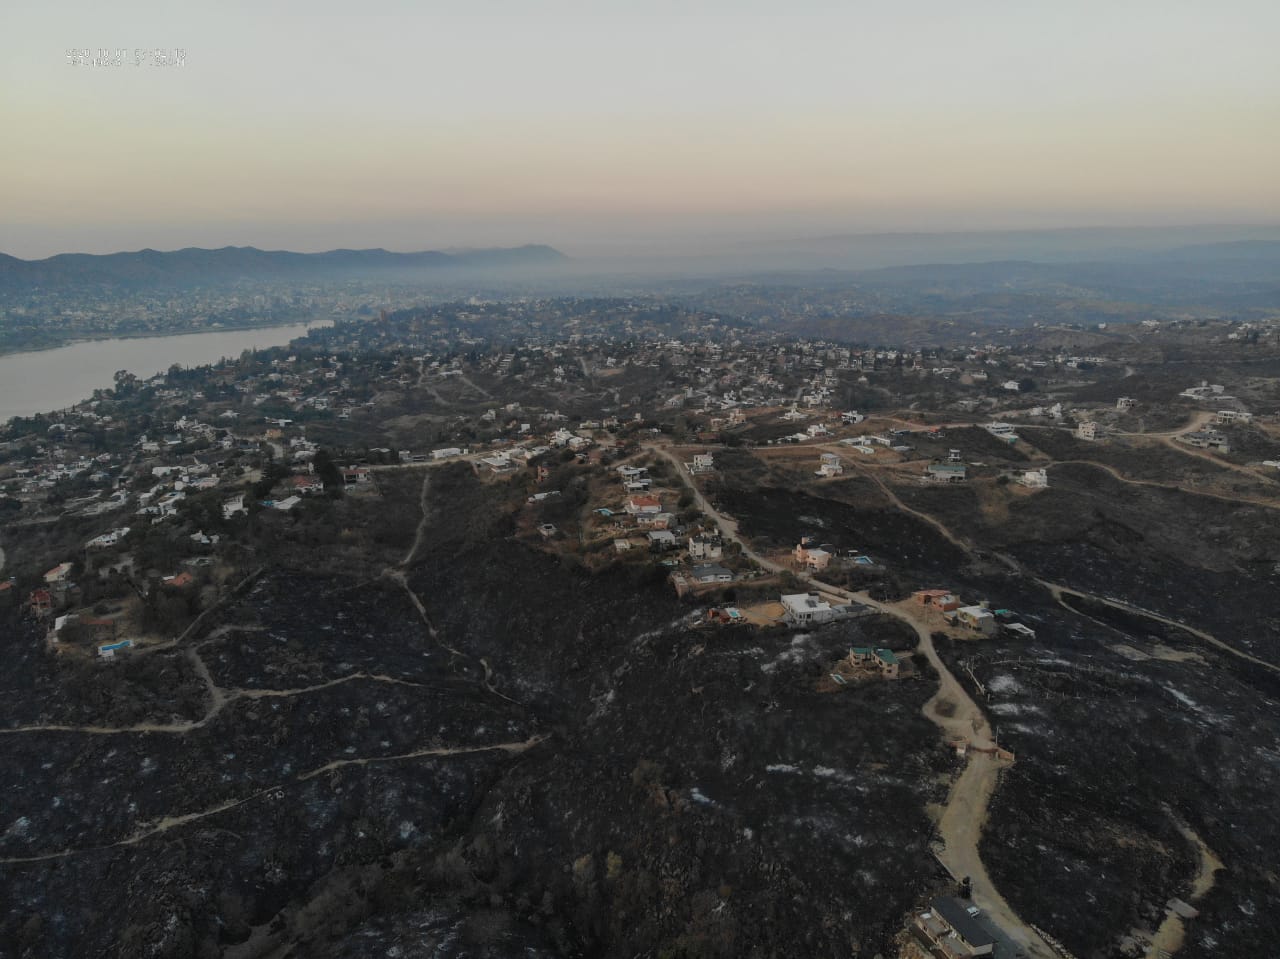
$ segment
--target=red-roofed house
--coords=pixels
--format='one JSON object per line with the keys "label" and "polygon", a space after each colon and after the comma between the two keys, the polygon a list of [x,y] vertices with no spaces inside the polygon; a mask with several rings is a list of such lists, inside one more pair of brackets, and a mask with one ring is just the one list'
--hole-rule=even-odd
{"label": "red-roofed house", "polygon": [[28,600],[28,604],[32,612],[36,615],[41,617],[49,615],[53,609],[53,597],[49,590],[44,588],[40,588],[33,591],[30,595]]}
{"label": "red-roofed house", "polygon": [[299,475],[290,477],[289,484],[290,488],[296,493],[306,495],[323,492],[324,488],[323,482],[317,477],[308,475]]}
{"label": "red-roofed house", "polygon": [[43,577],[46,585],[64,587],[69,580],[72,564],[68,562],[64,562],[45,573]]}
{"label": "red-roofed house", "polygon": [[655,515],[662,511],[661,501],[658,497],[652,496],[637,495],[629,498],[625,506],[625,511],[632,516]]}

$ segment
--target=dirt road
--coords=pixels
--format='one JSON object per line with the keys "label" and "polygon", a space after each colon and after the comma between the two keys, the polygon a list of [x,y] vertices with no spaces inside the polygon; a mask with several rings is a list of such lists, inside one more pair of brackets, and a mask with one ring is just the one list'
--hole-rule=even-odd
{"label": "dirt road", "polygon": [[[939,675],[939,690],[922,708],[925,716],[940,727],[948,741],[964,739],[977,749],[969,749],[967,766],[953,785],[938,826],[945,847],[939,856],[955,876],[970,878],[973,900],[1033,959],[1055,959],[1056,954],[1033,929],[1016,915],[992,882],[979,855],[979,843],[990,798],[1005,762],[978,750],[994,748],[990,727],[976,703],[939,657],[932,640],[930,624],[908,602],[891,604],[875,601],[866,593],[853,593],[825,584],[803,571],[794,575],[824,591],[868,606],[904,621],[916,631],[919,648]],[[676,457],[663,447],[650,445],[644,448],[672,463],[683,478],[687,478],[698,508],[718,526],[723,536],[738,543],[746,556],[770,571],[781,572],[786,568],[759,555],[740,537],[736,522],[717,511],[706,499]],[[881,483],[887,495],[900,508],[935,526],[943,535],[968,549],[936,520],[908,508]]]}

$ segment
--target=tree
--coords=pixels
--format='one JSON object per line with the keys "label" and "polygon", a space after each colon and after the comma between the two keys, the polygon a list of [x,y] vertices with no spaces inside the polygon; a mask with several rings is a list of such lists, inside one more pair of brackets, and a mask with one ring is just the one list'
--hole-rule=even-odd
{"label": "tree", "polygon": [[329,495],[339,498],[343,495],[343,480],[340,472],[328,450],[322,448],[316,451],[313,461],[315,471],[325,485],[326,491]]}

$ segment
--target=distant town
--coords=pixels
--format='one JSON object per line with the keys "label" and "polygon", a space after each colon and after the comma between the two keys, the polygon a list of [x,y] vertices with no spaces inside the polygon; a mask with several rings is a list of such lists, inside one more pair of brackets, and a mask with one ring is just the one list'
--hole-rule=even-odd
{"label": "distant town", "polygon": [[[805,695],[845,700],[881,683],[921,692],[918,703],[951,761],[950,790],[932,800],[929,830],[907,843],[937,874],[902,900],[900,923],[877,934],[909,956],[1068,956],[1086,953],[1063,915],[1006,892],[978,840],[998,783],[1039,751],[1029,725],[1004,721],[1033,708],[1003,698],[1025,684],[999,664],[1051,662],[1030,651],[1061,643],[1066,621],[1147,623],[1134,638],[1108,643],[1119,663],[1200,661],[1206,655],[1270,664],[1269,636],[1246,637],[1153,596],[1139,579],[1128,585],[1031,544],[1091,523],[1074,506],[1101,482],[1116,487],[1110,498],[1182,496],[1275,511],[1280,480],[1280,393],[1252,371],[1278,354],[1280,322],[1194,321],[1048,329],[936,347],[870,346],[789,337],[731,317],[639,299],[535,299],[470,301],[372,313],[316,330],[288,346],[141,379],[128,372],[72,408],[9,421],[0,439],[1,604],[24,621],[24,655],[102,674],[180,657],[204,706],[183,717],[120,724],[13,722],[4,735],[77,729],[193,733],[259,696],[297,697],[345,678],[271,687],[233,685],[211,674],[212,652],[246,631],[255,599],[282,570],[385,584],[437,635],[438,600],[413,581],[423,557],[473,550],[500,516],[506,530],[490,548],[520,550],[527,577],[542,563],[590,577],[629,576],[642,597],[657,589],[679,607],[683,648],[699,654],[726,642],[764,656],[757,675],[780,675],[804,662]],[[1154,913],[1134,913],[1130,955],[1197,923],[1199,894],[1174,888]],[[524,684],[493,670],[497,650],[480,660],[484,690],[515,702]],[[442,498],[461,528],[443,533],[431,503]],[[537,722],[511,750],[537,749]],[[1252,560],[1280,570],[1273,543]],[[1178,815],[1174,825],[1216,850]],[[357,674],[381,683],[381,666]],[[811,650],[809,632],[829,637]],[[1195,362],[1211,344],[1214,362]]]}

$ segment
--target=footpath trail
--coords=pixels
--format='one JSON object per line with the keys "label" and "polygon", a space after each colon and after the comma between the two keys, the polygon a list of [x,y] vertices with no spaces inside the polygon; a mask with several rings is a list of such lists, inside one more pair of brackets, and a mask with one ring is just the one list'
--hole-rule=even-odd
{"label": "footpath trail", "polygon": [[450,645],[441,638],[438,631],[430,619],[424,602],[408,583],[407,571],[422,546],[430,516],[431,468],[426,468],[424,474],[419,499],[420,517],[412,543],[398,566],[385,568],[382,575],[395,582],[403,589],[419,615],[431,639],[456,659],[476,661],[482,670],[481,684],[486,691],[498,698],[515,705],[524,705],[497,689],[492,668],[487,659],[475,657]]}
{"label": "footpath trail", "polygon": [[[972,899],[1033,959],[1053,959],[1057,955],[1035,930],[1017,916],[991,880],[979,853],[979,841],[999,773],[1008,763],[996,757],[990,728],[980,709],[937,654],[928,624],[906,604],[887,604],[872,599],[867,593],[853,593],[819,581],[807,572],[796,572],[797,577],[822,591],[863,604],[908,623],[918,636],[918,647],[936,671],[940,681],[938,692],[922,707],[925,716],[939,726],[948,740],[966,739],[974,748],[967,750],[968,763],[952,788],[938,826],[945,847],[939,856],[954,876],[970,878]],[[667,448],[649,444],[644,448],[672,463],[693,492],[696,505],[717,525],[723,537],[738,543],[745,555],[766,569],[776,572],[793,571],[756,553],[740,536],[737,523],[716,510],[701,492],[678,459]],[[951,533],[933,521],[949,539]],[[890,500],[901,504],[886,487]],[[932,518],[916,513],[927,522]]]}
{"label": "footpath trail", "polygon": [[1183,631],[1227,654],[1272,672],[1280,672],[1280,665],[1259,658],[1219,639],[1209,633],[1153,611],[1117,600],[1086,592],[1076,588],[1032,577],[1039,584],[1049,591],[1058,603],[1070,611],[1088,618],[1088,614],[1073,608],[1064,598],[1064,594],[1077,596],[1125,612],[1147,618]]}
{"label": "footpath trail", "polygon": [[48,861],[96,851],[135,845],[153,837],[236,808],[260,799],[279,799],[286,785],[303,782],[331,773],[348,766],[361,766],[426,758],[436,758],[499,752],[517,756],[545,741],[545,733],[521,741],[475,746],[428,747],[400,754],[336,760],[311,770],[300,773],[290,779],[255,791],[244,797],[225,801],[202,810],[164,817],[141,828],[126,838],[99,846],[73,847],[36,855],[0,858],[0,864],[16,864]]}
{"label": "footpath trail", "polygon": [[[1207,632],[1149,610],[1117,600],[1093,594],[1081,589],[1051,582],[1036,576],[1015,559],[1003,553],[992,551],[988,555],[1000,561],[1012,571],[1030,579],[1047,589],[1060,605],[1078,615],[1087,615],[1071,607],[1063,598],[1063,593],[1072,594],[1116,609],[1147,618],[1180,629],[1226,653],[1273,672],[1280,672],[1280,666],[1261,659],[1223,641]],[[892,490],[876,472],[864,469],[854,460],[849,460],[865,475],[872,479],[896,508],[927,523],[946,539],[973,557],[974,548],[935,517],[908,506]],[[1106,470],[1123,479],[1107,467],[1087,461],[1082,461]],[[1234,502],[1257,502],[1250,500],[1243,500],[1219,497]],[[1280,504],[1255,503],[1273,508],[1280,508]],[[1195,495],[1214,495],[1204,493]]]}

